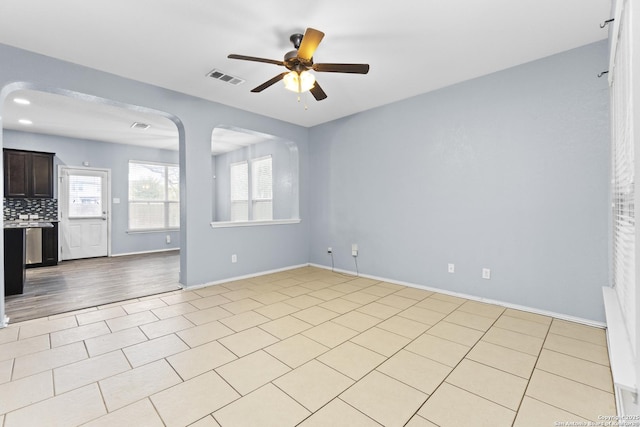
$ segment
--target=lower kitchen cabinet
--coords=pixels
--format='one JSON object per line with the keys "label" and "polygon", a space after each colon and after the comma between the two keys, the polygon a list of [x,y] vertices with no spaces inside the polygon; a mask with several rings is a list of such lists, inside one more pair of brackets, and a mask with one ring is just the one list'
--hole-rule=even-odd
{"label": "lower kitchen cabinet", "polygon": [[25,229],[16,228],[14,229],[4,229],[4,266],[5,296],[22,294],[25,281]]}
{"label": "lower kitchen cabinet", "polygon": [[[32,263],[28,260],[30,255],[27,256],[27,261],[26,268],[32,268],[57,265],[58,263],[58,223],[54,222],[53,227],[41,228],[41,248],[39,251],[41,254],[41,262]],[[33,243],[27,238],[26,244],[27,246]],[[27,249],[27,253],[32,253],[31,249]]]}
{"label": "lower kitchen cabinet", "polygon": [[43,266],[48,266],[57,265],[58,261],[58,223],[53,223],[53,228],[43,228],[42,235],[42,254]]}

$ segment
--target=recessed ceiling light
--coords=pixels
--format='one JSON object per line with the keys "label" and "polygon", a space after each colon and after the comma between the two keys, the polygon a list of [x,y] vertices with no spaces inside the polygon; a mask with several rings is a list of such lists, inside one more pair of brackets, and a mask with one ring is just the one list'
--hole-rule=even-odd
{"label": "recessed ceiling light", "polygon": [[23,98],[14,98],[13,101],[18,104],[23,105],[30,105],[31,102],[27,99]]}
{"label": "recessed ceiling light", "polygon": [[34,123],[30,120],[26,119],[20,119],[17,121],[21,124],[26,125],[31,125]]}

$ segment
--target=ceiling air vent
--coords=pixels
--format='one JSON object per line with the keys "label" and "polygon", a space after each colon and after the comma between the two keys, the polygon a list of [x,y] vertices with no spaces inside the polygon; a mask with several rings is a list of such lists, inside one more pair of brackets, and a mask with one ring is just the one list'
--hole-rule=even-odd
{"label": "ceiling air vent", "polygon": [[207,76],[234,85],[239,85],[245,82],[245,80],[224,73],[216,69],[215,69],[208,73],[207,72]]}

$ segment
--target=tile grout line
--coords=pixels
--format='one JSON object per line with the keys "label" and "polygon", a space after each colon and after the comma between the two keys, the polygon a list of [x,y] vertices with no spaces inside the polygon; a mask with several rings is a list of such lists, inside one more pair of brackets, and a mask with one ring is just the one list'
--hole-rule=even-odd
{"label": "tile grout line", "polygon": [[531,377],[527,380],[527,384],[525,388],[522,396],[518,405],[516,412],[516,417],[513,422],[516,420],[521,408],[523,402],[527,394],[532,378],[535,373],[537,365],[538,365],[540,356],[544,348],[544,345],[550,333],[551,327],[553,323],[553,317],[549,324],[540,348],[536,357],[536,361],[531,372]]}
{"label": "tile grout line", "polygon": [[[613,394],[613,382],[612,385],[612,391],[604,390],[600,388],[562,375],[542,368],[538,368],[539,370],[547,373],[553,375],[575,382],[606,393]],[[592,363],[601,367],[606,368],[610,371],[610,367],[605,365],[599,364],[599,363],[584,359],[571,355],[554,350],[546,348],[542,350],[546,350],[550,352],[573,358],[590,363]]]}
{"label": "tile grout line", "polygon": [[[387,374],[378,370],[379,367],[403,350],[410,351],[405,349],[419,337],[428,333],[428,331],[437,325],[442,322],[450,323],[457,326],[467,328],[474,330],[478,330],[468,326],[450,322],[446,320],[448,316],[457,311],[487,318],[489,317],[480,315],[476,313],[466,311],[461,309],[467,301],[465,301],[458,305],[455,309],[448,313],[439,313],[445,315],[442,319],[438,320],[435,324],[431,325],[420,322],[410,318],[406,318],[400,315],[410,308],[415,307],[421,302],[431,297],[435,293],[430,291],[430,294],[424,298],[418,300],[400,295],[395,296],[408,299],[414,302],[410,305],[401,309],[392,305],[379,302],[380,300],[390,296],[392,296],[405,289],[406,289],[406,286],[384,295],[379,295],[365,291],[374,286],[380,286],[381,281],[377,281],[364,286],[352,285],[358,287],[358,289],[342,295],[336,296],[327,300],[323,298],[317,298],[322,301],[309,307],[301,308],[295,306],[291,306],[297,310],[292,313],[274,319],[270,318],[267,322],[253,326],[272,336],[273,335],[261,327],[265,324],[290,316],[293,318],[303,321],[305,321],[296,317],[295,314],[313,307],[318,307],[327,302],[333,301],[344,297],[350,295],[361,292],[376,298],[369,302],[364,304],[348,300],[346,300],[358,305],[358,306],[346,312],[342,313],[323,307],[323,308],[337,314],[332,319],[328,319],[318,324],[312,324],[309,328],[287,337],[281,339],[277,337],[273,337],[278,341],[269,345],[262,347],[243,356],[239,356],[225,346],[216,339],[209,342],[217,342],[237,357],[236,360],[261,350],[273,357],[281,363],[290,368],[288,371],[262,385],[246,394],[245,396],[250,394],[263,387],[268,384],[271,384],[283,392],[283,393],[306,409],[307,408],[279,387],[274,382],[276,380],[313,360],[318,362],[337,372],[342,373],[334,368],[325,364],[317,358],[331,351],[346,342],[350,342],[353,344],[378,354],[378,352],[369,348],[356,343],[351,340],[375,328],[377,328],[386,332],[402,338],[409,339],[409,342],[404,345],[392,354],[388,356],[383,354],[381,355],[384,359],[372,369],[370,370],[363,376],[357,380],[354,380],[348,376],[354,383],[348,387],[339,394],[334,396],[319,409],[315,411],[309,411],[312,413],[304,419],[305,420],[336,399],[338,399],[342,402],[355,410],[371,419],[369,416],[351,405],[340,398],[340,395],[352,387],[365,377],[375,371],[376,371],[383,375],[422,393],[426,394],[426,393]],[[271,345],[277,344],[295,336],[302,336],[324,346],[324,344],[312,338],[305,336],[304,332],[317,327],[328,324],[337,318],[353,312],[359,313],[363,315],[367,315],[376,318],[377,322],[369,327],[361,331],[353,329],[350,327],[334,322],[335,324],[346,328],[354,332],[356,335],[346,340],[345,340],[333,347],[326,346],[327,350],[318,355],[295,368],[288,365],[277,357],[271,354],[267,351],[265,349]],[[382,328],[379,325],[398,316],[404,319],[411,320],[421,324],[427,328],[417,337],[413,338],[399,334],[393,331]],[[532,320],[509,316],[504,309],[501,313],[493,322],[482,334],[468,350],[460,360],[453,368],[446,366],[451,369],[449,373],[434,390],[431,395],[427,394],[427,398],[420,406],[416,412],[410,417],[408,422],[415,416],[428,400],[440,387],[457,367],[466,359],[468,359],[469,353],[472,351],[488,332],[490,329],[494,327],[516,333],[537,338],[536,336],[521,332],[495,326],[495,323],[503,316],[533,322]],[[359,310],[373,303],[383,304],[391,308],[398,309],[401,311],[385,318],[380,318],[376,316],[372,316]],[[540,349],[537,353],[536,359],[532,373],[527,381],[527,386],[526,386],[516,412],[516,418],[530,384],[531,377],[536,369],[546,372],[545,370],[538,368],[539,359],[547,339],[551,333],[551,324],[547,325],[547,330]],[[355,276],[352,276],[352,280],[348,280],[335,284],[324,282],[328,285],[318,289],[303,286],[304,284],[316,281],[316,279],[306,280],[299,283],[293,284],[284,288],[285,289],[288,287],[300,286],[307,289],[308,291],[297,296],[307,295],[311,297],[310,293],[317,292],[321,290],[328,289],[339,285],[343,283],[347,284],[351,281],[359,279]],[[194,378],[211,372],[212,371],[234,390],[239,396],[238,398],[224,406],[215,410],[217,411],[230,404],[245,397],[240,393],[223,377],[215,370],[220,367],[233,362],[231,361],[217,367],[201,373],[195,376]],[[194,347],[190,347],[177,333],[179,331],[174,331],[167,334],[164,334],[152,339],[155,339],[173,334],[177,336],[188,348],[188,350],[199,347],[207,343],[204,343]],[[160,359],[165,360],[182,381],[181,384],[186,382],[177,372],[168,360],[169,355]],[[131,368],[131,364],[123,350],[139,343],[136,344],[132,344],[126,347],[122,347],[115,350],[121,352],[125,355],[125,359]],[[16,358],[13,358],[12,362],[10,380],[9,382],[13,381],[13,376],[15,373],[15,368]],[[152,340],[140,327],[140,325],[125,329],[131,329],[136,328],[142,331],[143,335],[148,338],[144,342],[148,342]],[[250,284],[248,286],[236,289],[228,289],[228,292],[232,292],[243,289],[248,289],[255,290]],[[188,322],[192,324],[188,329],[205,325],[213,322],[206,322],[203,324],[195,324],[187,319]],[[53,372],[53,367],[51,370],[51,379],[54,390],[54,397],[56,396],[55,389],[55,384]],[[110,332],[104,335],[109,335],[113,333],[113,331],[105,319],[98,322],[104,322]],[[525,354],[530,354],[498,344],[491,344],[504,348],[505,348]],[[519,376],[480,362],[476,362],[515,376],[521,378]],[[85,349],[85,353],[90,360],[91,356],[89,354],[85,339],[82,340]],[[52,346],[51,333],[48,333],[48,342],[49,346],[48,350],[52,350]],[[100,387],[99,381],[95,381],[99,388],[103,402],[106,409],[106,403],[104,400],[104,396]],[[129,403],[128,406],[145,399],[151,400],[151,394],[135,402]],[[295,275],[289,278],[276,279],[267,283],[274,283],[280,280],[294,279]],[[504,406],[485,397],[477,395],[475,395],[481,398],[501,406]],[[172,291],[170,292],[162,293],[157,295],[175,295],[177,291]],[[152,309],[146,310],[146,311],[150,312],[160,321],[170,319],[159,319],[158,316],[153,313]],[[138,313],[128,313],[125,309],[125,315],[116,317],[124,317],[133,315]],[[208,297],[201,295],[194,291],[199,297],[193,300],[196,300]],[[273,304],[264,304],[257,300],[253,299],[253,300],[263,305],[260,307],[265,307]],[[452,386],[468,392],[474,394],[463,388],[447,383]],[[556,351],[554,352],[565,355],[569,357],[576,357],[571,355]],[[296,298],[283,293],[288,298],[280,302],[285,301],[289,299]],[[163,301],[166,308],[176,304],[169,304]],[[432,360],[431,358],[411,352],[412,354],[416,354],[427,359]],[[86,325],[79,325],[76,317],[76,324],[75,328]],[[235,331],[230,335],[234,335],[243,331]],[[177,316],[172,316],[169,318],[176,318],[180,316],[184,317],[182,314]],[[19,326],[18,335],[21,335],[21,326]],[[585,340],[579,340],[586,343],[595,344]],[[280,289],[268,291],[271,292],[279,292]],[[238,314],[230,313],[229,318]],[[438,337],[449,341],[459,343],[456,341],[451,341],[446,338]],[[157,409],[153,403],[151,402],[155,409],[159,416]],[[604,391],[595,387],[589,386],[597,390]],[[210,415],[213,417],[213,411],[203,419]],[[248,310],[245,312],[255,311],[255,309]],[[440,300],[441,301],[450,303],[450,301]],[[562,337],[566,337],[564,335],[556,334]],[[586,360],[578,357],[577,358],[581,360]],[[250,295],[247,299],[252,299]],[[202,311],[196,307],[197,311]],[[557,374],[549,373],[553,376]],[[256,286],[261,285],[258,282]],[[222,295],[227,292],[221,292]],[[578,381],[576,383],[584,384]],[[595,364],[596,362],[588,361]],[[427,308],[424,309],[434,311]],[[17,341],[20,341],[19,336]],[[6,421],[6,416],[3,420]],[[260,296],[257,294],[253,296]],[[575,381],[568,378],[568,380]],[[565,378],[560,375],[559,377]],[[161,299],[163,297],[157,297]],[[108,410],[107,413],[111,413]],[[155,323],[155,321],[150,323]],[[514,411],[509,408],[509,410]],[[441,363],[436,361],[434,362]]]}
{"label": "tile grout line", "polygon": [[[482,339],[486,335],[487,331],[493,327],[498,320],[504,313],[506,309],[501,312],[501,313],[493,322],[482,335],[478,339],[474,345],[469,348],[469,349],[460,360],[443,379],[434,389],[432,393],[428,395],[427,399],[418,408],[414,413],[410,419],[415,416],[419,416],[418,412],[420,411],[429,400],[438,390],[446,381],[447,379],[455,370],[469,354]],[[476,395],[476,394],[450,383],[446,383],[465,391],[475,395],[483,399],[498,405],[505,407],[504,406],[485,397]],[[433,422],[430,419],[424,418],[431,422]],[[517,411],[515,411],[515,416],[517,416]],[[441,320],[442,322],[446,317]],[[512,409],[506,408],[512,411]]]}
{"label": "tile grout line", "polygon": [[[339,394],[342,394],[343,393],[350,388],[367,375],[374,371],[375,370],[381,365],[386,362],[389,358],[396,354],[409,344],[414,341],[412,340],[397,351],[392,355],[388,357],[381,355],[381,356],[385,357],[385,359],[361,378],[357,380],[354,379],[346,375],[332,367],[317,359],[320,356],[329,352],[333,350],[333,348],[328,348],[327,351],[326,351],[299,366],[302,366],[308,363],[312,360],[314,360],[322,364],[328,368],[337,372],[341,374],[354,381],[352,385],[348,387]],[[271,380],[267,383],[262,385],[263,386],[258,387],[258,389],[263,387],[267,384],[272,384],[272,385],[280,390],[290,398],[294,401],[299,404],[304,408],[308,410],[302,403],[298,402],[295,398],[291,396],[275,384],[274,381],[286,375],[291,372],[300,367],[295,367],[297,368],[292,368],[287,372]],[[355,335],[357,336],[373,328],[380,323],[389,319],[381,319],[375,318],[381,321],[379,321],[379,322],[369,328],[368,328],[361,332],[356,330],[351,329],[359,334]],[[266,347],[259,349],[251,353],[250,354],[254,353],[260,350],[264,351],[286,366],[289,367],[286,363],[282,362],[282,361],[265,350]],[[351,343],[353,344],[366,349],[375,353],[380,354],[372,350],[362,346],[356,343]],[[327,404],[337,398],[339,399],[339,395],[338,396],[334,396],[329,402],[325,403],[322,407],[326,406]],[[313,412],[311,411],[310,410],[311,414],[307,417],[300,422],[302,422],[313,415],[313,414],[319,410],[319,409]],[[326,321],[314,326],[319,326],[326,323],[330,322],[332,319],[330,319]],[[346,313],[342,313],[345,314],[357,310],[357,308]],[[378,297],[375,301],[379,300],[380,299],[384,297]],[[412,306],[418,303],[420,301],[416,301],[415,303],[410,306]],[[253,393],[256,390],[252,390],[251,392],[246,395]],[[360,289],[360,290],[352,292],[353,293],[361,291],[363,289]],[[349,402],[345,402],[348,405],[352,407],[353,406],[347,403]],[[371,419],[368,415],[363,413],[367,417]],[[349,339],[350,340],[345,340],[343,343],[351,340]],[[359,411],[358,412],[362,412],[357,409],[357,408],[353,408]],[[277,342],[281,342],[284,340],[280,340]],[[243,397],[245,397],[241,395],[239,399]],[[300,311],[305,309],[301,309],[297,311]],[[400,336],[402,336],[397,334],[393,333],[396,335]],[[299,333],[297,334],[293,334],[296,335],[301,334]],[[316,342],[317,342],[311,338],[309,338]],[[323,345],[323,344],[318,342],[319,344]],[[341,399],[340,400],[344,402],[345,401]],[[393,332],[388,331],[392,334]],[[226,364],[231,363],[230,361]],[[217,410],[222,409],[221,407]],[[361,304],[361,306],[359,308],[363,306]],[[364,314],[366,313],[362,313],[360,314]],[[395,293],[394,291],[392,294]],[[232,402],[228,403],[231,404]],[[282,316],[285,317],[287,316]],[[347,328],[350,329],[352,328]],[[278,343],[273,343],[276,344]],[[223,366],[225,365],[220,365]]]}
{"label": "tile grout line", "polygon": [[540,403],[544,405],[547,405],[554,408],[559,410],[570,414],[582,419],[587,419],[587,418],[578,414],[576,414],[570,411],[565,408],[562,408],[552,404],[548,403],[536,398],[531,396],[527,396],[527,397]]}
{"label": "tile grout line", "polygon": [[[417,413],[424,404],[429,398],[439,387],[444,381],[445,383],[446,378],[435,388],[432,394],[428,394],[422,391],[417,389],[411,385],[407,384],[402,381],[392,377],[384,373],[385,372],[378,371],[378,368],[385,363],[390,359],[401,351],[403,350],[420,336],[428,332],[429,328],[430,329],[446,318],[446,316],[435,324],[426,329],[425,332],[424,332],[417,337],[413,339],[412,339],[406,344],[400,348],[390,356],[387,356],[379,353],[374,350],[372,350],[357,343],[351,341],[351,339],[352,339],[365,332],[372,329],[378,325],[379,324],[398,314],[398,313],[386,319],[382,320],[369,328],[361,332],[357,331],[355,332],[359,332],[358,335],[357,335],[346,341],[352,342],[352,344],[353,344],[366,349],[380,355],[381,356],[385,358],[385,359],[373,368],[360,378],[356,380],[354,380],[354,383],[341,392],[338,396],[334,397],[334,399],[336,398],[340,398],[339,396],[341,395],[354,386],[361,380],[372,372],[375,371],[392,379],[398,382],[419,392],[427,395],[427,399],[423,403],[413,414],[409,419],[407,422],[409,422],[413,417],[417,415]],[[401,311],[403,311],[414,306],[425,299],[429,298],[429,295],[421,300],[416,301],[415,303],[408,307]],[[331,369],[336,370],[336,369],[326,364],[320,360],[317,359],[318,356],[315,357],[317,358],[311,360],[316,360]],[[461,360],[456,366],[460,363],[473,348],[475,346],[471,346],[465,355]],[[415,353],[410,351],[411,350],[406,350],[421,357],[425,357],[427,359],[432,360],[434,360],[429,358]],[[388,332],[404,338],[408,338],[390,331],[386,331]],[[451,372],[446,376],[448,377],[455,368],[456,367],[452,367]],[[341,399],[339,400],[341,400],[350,406],[353,407],[353,406]],[[463,303],[458,305],[459,308],[460,306],[465,303]],[[353,311],[357,311],[357,309],[353,309],[355,310],[350,310]],[[379,297],[378,300],[382,298],[384,297]],[[357,408],[354,408],[360,412]],[[324,353],[322,354],[324,354],[328,352],[328,351]],[[435,362],[440,363],[440,362],[435,361]],[[493,322],[497,321],[497,319]],[[478,341],[481,339],[480,337]],[[348,377],[352,379],[354,378]],[[455,311],[454,309],[452,312]],[[332,349],[328,350],[331,351]],[[366,313],[361,313],[364,314]]]}
{"label": "tile grout line", "polygon": [[609,391],[604,390],[602,389],[575,379],[570,378],[557,373],[553,372],[540,368],[535,368],[550,375],[556,376],[576,383],[592,389],[598,391],[610,394],[610,395],[614,395],[614,393]]}

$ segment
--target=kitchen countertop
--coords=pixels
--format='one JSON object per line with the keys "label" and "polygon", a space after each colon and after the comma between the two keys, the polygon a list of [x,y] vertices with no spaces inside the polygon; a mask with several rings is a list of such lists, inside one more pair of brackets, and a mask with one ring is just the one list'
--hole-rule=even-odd
{"label": "kitchen countertop", "polygon": [[4,229],[27,228],[53,228],[53,222],[58,222],[57,220],[53,221],[45,220],[31,220],[27,221],[21,220],[14,221],[4,221],[3,226]]}

